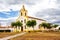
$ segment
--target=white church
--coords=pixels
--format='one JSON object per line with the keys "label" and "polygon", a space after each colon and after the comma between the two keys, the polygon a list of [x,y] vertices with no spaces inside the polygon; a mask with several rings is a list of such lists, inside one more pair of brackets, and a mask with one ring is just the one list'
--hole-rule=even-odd
{"label": "white church", "polygon": [[30,30],[34,30],[31,28],[26,26],[26,22],[29,20],[36,20],[37,25],[33,28],[36,30],[40,29],[39,28],[39,24],[43,22],[47,22],[45,20],[33,17],[26,15],[28,14],[28,10],[26,10],[24,5],[23,5],[19,13],[20,13],[20,14],[16,21],[18,21],[22,22],[23,26],[23,31]]}

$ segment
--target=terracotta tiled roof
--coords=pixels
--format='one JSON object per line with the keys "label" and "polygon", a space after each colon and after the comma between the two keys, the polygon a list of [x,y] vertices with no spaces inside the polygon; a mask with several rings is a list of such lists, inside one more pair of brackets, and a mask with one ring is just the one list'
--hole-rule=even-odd
{"label": "terracotta tiled roof", "polygon": [[1,26],[0,28],[11,28],[13,27],[9,27],[3,26],[5,27]]}
{"label": "terracotta tiled roof", "polygon": [[43,21],[47,21],[42,19],[41,19],[29,16],[26,17],[30,18],[35,19]]}

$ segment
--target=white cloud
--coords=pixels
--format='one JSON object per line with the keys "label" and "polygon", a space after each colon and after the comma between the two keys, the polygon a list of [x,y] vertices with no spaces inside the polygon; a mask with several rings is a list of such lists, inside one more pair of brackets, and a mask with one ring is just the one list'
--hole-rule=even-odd
{"label": "white cloud", "polygon": [[[38,18],[42,18],[47,20],[48,19],[48,21],[54,22],[53,21],[56,21],[57,19],[58,18],[59,21],[60,19],[59,19],[60,17],[59,18],[57,17],[56,19],[52,19],[55,18],[55,14],[54,13],[53,14],[50,14],[51,12],[50,10],[48,11],[48,10],[45,9],[51,9],[52,8],[52,9],[60,9],[59,7],[60,7],[60,6],[57,4],[57,0],[0,0],[0,12],[3,12],[3,11],[10,11],[11,8],[12,10],[16,11],[16,10],[20,10],[21,9],[22,5],[24,3],[25,6],[28,11],[28,14],[29,16],[35,16],[36,17],[36,14],[39,14],[37,16],[40,16]],[[12,18],[8,18],[6,19],[6,18],[0,18],[0,20],[12,20],[12,19],[17,19],[12,17]],[[44,10],[48,11],[49,11],[44,13]],[[54,16],[52,18],[50,17],[52,15]],[[8,13],[6,13],[7,15]],[[48,13],[49,13],[49,16]],[[50,13],[49,12],[50,11]],[[41,12],[43,12],[41,13]],[[57,15],[57,16],[59,16]],[[39,13],[38,13],[39,12]],[[59,14],[59,13],[58,13]],[[52,21],[51,21],[52,20]]]}
{"label": "white cloud", "polygon": [[0,16],[0,20],[8,20],[13,19],[17,19],[19,17],[15,17],[5,18],[1,18]]}
{"label": "white cloud", "polygon": [[10,22],[15,22],[17,18],[18,17],[13,17],[9,18],[0,18],[0,22],[1,26],[8,26],[12,23]]}
{"label": "white cloud", "polygon": [[38,10],[40,12],[46,9],[51,8],[57,8],[56,3],[55,1],[57,0],[43,0],[40,4],[38,1],[35,5],[31,6],[26,6],[29,8],[27,8],[29,11],[29,15],[31,15],[36,16],[34,15]]}
{"label": "white cloud", "polygon": [[[54,0],[51,0],[51,1],[50,0],[2,0],[2,1],[0,1],[1,3],[0,4],[2,5],[0,7],[1,7],[1,10],[0,11],[2,10],[2,11],[7,11],[12,8],[13,10],[19,10],[21,8],[21,5],[23,4],[23,1],[26,5],[28,4],[27,2],[32,3],[32,4],[35,3],[35,5],[32,6],[32,5],[29,4],[30,5],[30,7],[28,6],[27,7],[29,7],[28,9],[29,9],[29,11],[32,11],[34,14],[36,11],[39,11],[39,10],[46,9],[46,8],[54,8],[55,7],[55,1]],[[22,2],[22,4],[17,2],[17,4],[16,4],[16,1]],[[9,4],[9,3],[12,3],[12,4]],[[31,13],[29,12],[29,13]],[[14,3],[14,4],[13,4]],[[27,3],[27,4],[26,3]],[[3,9],[3,10],[2,10]]]}

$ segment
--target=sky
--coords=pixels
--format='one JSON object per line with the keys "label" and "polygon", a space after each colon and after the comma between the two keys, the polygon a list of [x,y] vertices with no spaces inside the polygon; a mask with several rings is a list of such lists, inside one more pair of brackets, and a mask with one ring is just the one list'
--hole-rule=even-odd
{"label": "sky", "polygon": [[25,7],[28,11],[28,15],[34,17],[35,17],[46,20],[46,21],[51,23],[58,24],[60,25],[60,0],[0,0],[0,24],[3,26],[10,25],[10,23],[16,21],[17,17],[18,19],[20,8],[21,10],[23,3]]}

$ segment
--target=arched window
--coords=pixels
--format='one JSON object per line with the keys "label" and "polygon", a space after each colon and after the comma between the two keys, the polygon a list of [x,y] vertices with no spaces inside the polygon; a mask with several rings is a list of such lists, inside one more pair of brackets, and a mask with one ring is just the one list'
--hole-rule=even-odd
{"label": "arched window", "polygon": [[26,12],[25,15],[26,17]]}
{"label": "arched window", "polygon": [[22,12],[21,15],[22,17]]}

